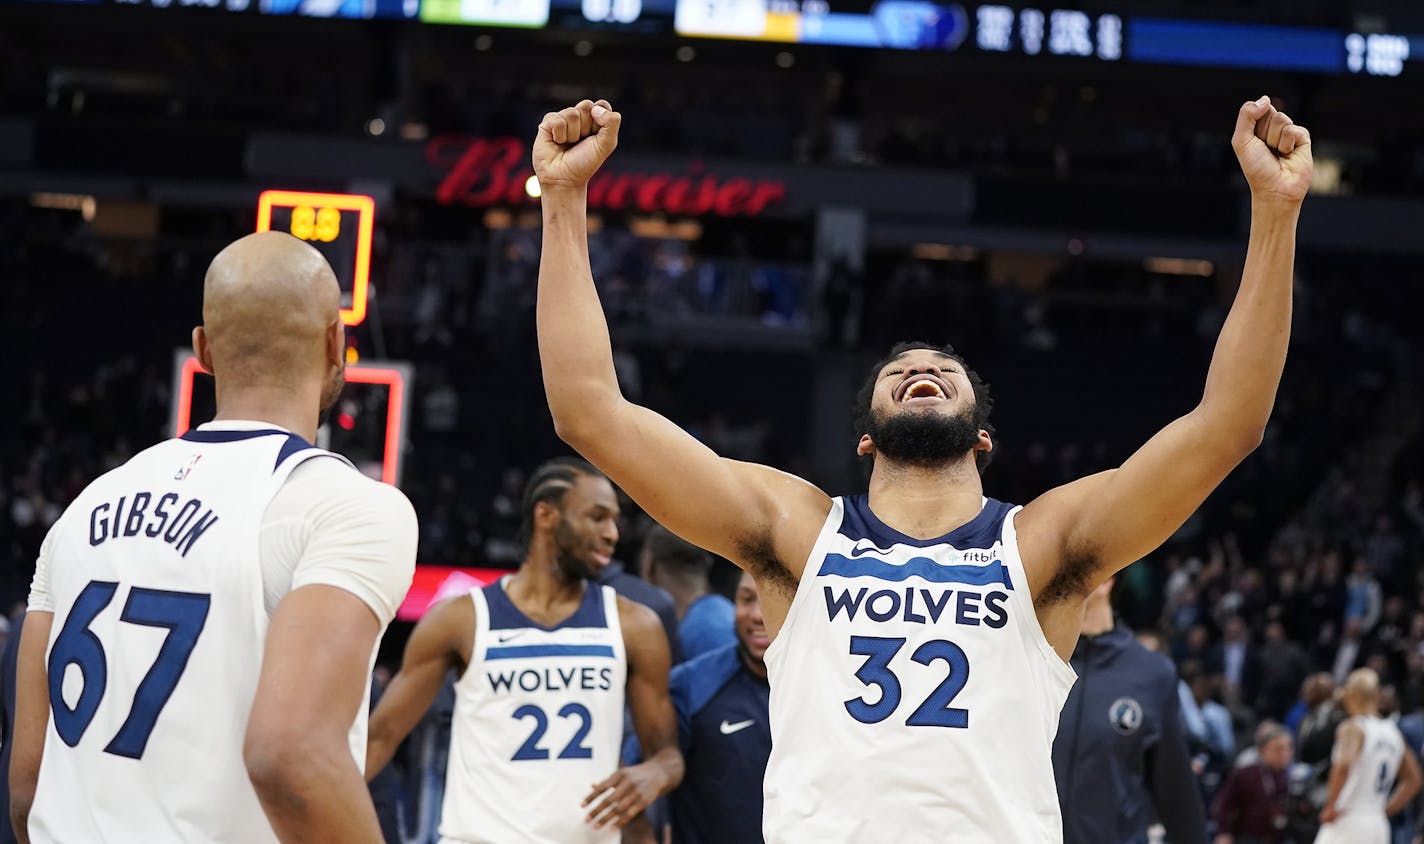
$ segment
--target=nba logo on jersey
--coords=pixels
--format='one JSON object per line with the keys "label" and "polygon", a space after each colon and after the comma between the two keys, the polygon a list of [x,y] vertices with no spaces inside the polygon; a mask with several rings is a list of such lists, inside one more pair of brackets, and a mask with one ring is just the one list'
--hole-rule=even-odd
{"label": "nba logo on jersey", "polygon": [[174,480],[184,481],[196,466],[203,454],[199,453],[195,453],[190,458],[186,464],[178,469],[173,476]]}

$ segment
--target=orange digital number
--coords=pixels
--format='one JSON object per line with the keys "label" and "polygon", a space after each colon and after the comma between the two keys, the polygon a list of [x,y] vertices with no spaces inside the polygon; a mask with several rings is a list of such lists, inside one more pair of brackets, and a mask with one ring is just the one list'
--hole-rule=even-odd
{"label": "orange digital number", "polygon": [[297,238],[310,241],[331,242],[337,239],[340,233],[341,215],[338,209],[327,207],[317,209],[305,205],[292,208],[290,231]]}

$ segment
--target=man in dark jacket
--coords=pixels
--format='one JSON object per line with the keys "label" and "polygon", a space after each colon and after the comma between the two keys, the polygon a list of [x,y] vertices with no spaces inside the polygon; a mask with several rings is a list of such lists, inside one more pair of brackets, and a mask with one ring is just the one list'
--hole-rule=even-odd
{"label": "man in dark jacket", "polygon": [[1082,632],[1071,663],[1079,678],[1064,704],[1052,753],[1064,825],[1064,844],[1147,844],[1149,826],[1157,819],[1165,826],[1169,844],[1200,844],[1205,838],[1205,814],[1191,768],[1187,743],[1179,714],[1176,671],[1170,660],[1141,646],[1125,626],[1115,625],[1110,601],[1111,579],[1092,594],[1086,604]]}

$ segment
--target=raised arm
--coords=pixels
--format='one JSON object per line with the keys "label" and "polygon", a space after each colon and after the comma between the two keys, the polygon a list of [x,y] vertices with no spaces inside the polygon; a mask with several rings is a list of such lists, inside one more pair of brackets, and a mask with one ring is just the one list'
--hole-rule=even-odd
{"label": "raised arm", "polygon": [[1246,261],[1237,295],[1216,344],[1201,401],[1197,407],[1159,432],[1118,468],[1052,490],[1027,506],[1019,518],[1020,538],[1038,599],[1052,602],[1086,594],[1110,575],[1158,547],[1191,515],[1213,489],[1260,443],[1272,409],[1285,360],[1290,331],[1296,223],[1313,173],[1309,134],[1263,98],[1240,107],[1232,143],[1251,189],[1252,219]]}
{"label": "raised arm", "polygon": [[830,505],[829,498],[806,482],[766,467],[723,459],[660,415],[625,400],[616,381],[608,329],[592,278],[587,246],[587,183],[615,148],[621,117],[603,100],[586,102],[543,117],[533,149],[534,168],[541,184],[544,227],[537,302],[538,342],[548,403],[559,436],[617,483],[652,517],[686,539],[746,567],[757,568],[769,549],[797,574]]}
{"label": "raised arm", "polygon": [[671,664],[669,648],[659,620],[649,608],[620,597],[618,601],[628,666],[627,700],[644,761],[639,764],[623,767],[599,783],[595,783],[582,805],[589,808],[588,820],[596,826],[623,826],[639,816],[649,804],[681,783],[684,771],[684,760],[678,746],[677,718],[669,694],[668,681]]}
{"label": "raised arm", "polygon": [[476,620],[473,602],[464,595],[445,600],[430,610],[416,625],[405,648],[401,667],[386,688],[370,719],[365,767],[366,780],[370,781],[389,763],[399,745],[426,713],[437,697],[449,670],[463,671],[471,657]]}

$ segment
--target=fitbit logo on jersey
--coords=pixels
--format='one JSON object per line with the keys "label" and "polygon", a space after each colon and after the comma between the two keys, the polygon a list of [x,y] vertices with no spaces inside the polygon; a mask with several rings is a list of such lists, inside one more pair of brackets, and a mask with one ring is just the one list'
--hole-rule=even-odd
{"label": "fitbit logo on jersey", "polygon": [[854,591],[824,586],[824,595],[829,620],[834,621],[842,613],[852,622],[859,613],[878,623],[898,618],[911,623],[934,624],[944,617],[959,625],[970,626],[984,625],[996,629],[1004,627],[1008,619],[1006,604],[1009,596],[1006,592],[997,590],[985,594],[964,590],[909,587],[871,591],[866,586]]}
{"label": "fitbit logo on jersey", "polygon": [[605,691],[611,689],[612,667],[596,668],[585,666],[579,667],[511,670],[499,673],[487,672],[487,678],[493,692],[512,691],[517,688],[525,692],[574,690],[591,691]]}

